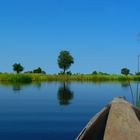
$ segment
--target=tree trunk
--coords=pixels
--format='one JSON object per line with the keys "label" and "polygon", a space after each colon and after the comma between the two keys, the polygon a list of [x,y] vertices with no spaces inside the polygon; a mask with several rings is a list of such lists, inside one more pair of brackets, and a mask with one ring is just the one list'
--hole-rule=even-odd
{"label": "tree trunk", "polygon": [[65,74],[66,69],[64,68],[63,74],[64,73]]}

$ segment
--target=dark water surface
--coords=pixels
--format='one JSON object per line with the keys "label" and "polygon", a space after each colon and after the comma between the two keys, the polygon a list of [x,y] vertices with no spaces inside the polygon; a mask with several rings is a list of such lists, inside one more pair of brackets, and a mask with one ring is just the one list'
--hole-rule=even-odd
{"label": "dark water surface", "polygon": [[133,83],[132,87],[134,91],[133,96],[131,93],[129,87],[127,83],[77,83],[48,83],[25,85],[18,85],[0,84],[0,140],[62,140],[74,140],[81,130],[94,115],[116,96],[123,96],[132,103],[139,105],[139,93],[136,94],[136,83]]}

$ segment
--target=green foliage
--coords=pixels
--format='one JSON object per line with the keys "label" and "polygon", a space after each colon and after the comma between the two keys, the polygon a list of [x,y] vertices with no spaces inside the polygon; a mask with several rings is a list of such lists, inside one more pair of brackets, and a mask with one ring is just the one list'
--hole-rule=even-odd
{"label": "green foliage", "polygon": [[65,74],[62,70],[59,74],[58,72],[58,75],[72,75],[72,72],[71,71],[67,71]]}
{"label": "green foliage", "polygon": [[121,74],[126,75],[127,76],[130,72],[131,71],[127,68],[122,68],[121,70]]}
{"label": "green foliage", "polygon": [[5,82],[19,83],[28,83],[32,82],[32,80],[31,76],[24,74],[0,74],[0,81]]}
{"label": "green foliage", "polygon": [[140,72],[137,72],[136,75],[140,75]]}
{"label": "green foliage", "polygon": [[26,74],[33,73],[32,71],[25,71],[27,72],[23,72]]}
{"label": "green foliage", "polygon": [[31,83],[32,81],[31,77],[27,75],[20,74],[18,75],[13,75],[11,79],[11,82],[18,83]]}
{"label": "green foliage", "polygon": [[42,73],[42,70],[39,66],[37,69],[33,70],[33,73]]}
{"label": "green foliage", "polygon": [[104,75],[110,75],[108,73],[100,72],[97,74]]}
{"label": "green foliage", "polygon": [[98,74],[97,71],[93,71],[92,74],[94,75]]}
{"label": "green foliage", "polygon": [[71,71],[69,71],[65,73],[68,75],[72,75]]}
{"label": "green foliage", "polygon": [[100,72],[94,71],[93,70],[92,75],[110,75],[108,73]]}
{"label": "green foliage", "polygon": [[65,72],[61,71],[57,74],[60,75],[64,75],[64,73]]}
{"label": "green foliage", "polygon": [[38,82],[49,81],[47,82],[58,81],[63,81],[61,82],[69,81],[86,82],[94,82],[111,81],[128,81],[128,79],[131,81],[135,81],[139,80],[140,82],[140,76],[132,75],[127,76],[127,77],[123,75],[104,75],[96,74],[98,75],[87,74],[83,75],[85,74],[80,74],[66,75],[62,74],[64,75],[52,75],[36,74],[10,74],[4,73],[6,74],[0,74],[0,81],[3,82],[8,82],[21,83]]}
{"label": "green foliage", "polygon": [[34,71],[27,71],[23,73],[27,74],[46,74],[45,70],[44,72],[39,66],[38,68],[33,70]]}
{"label": "green foliage", "polygon": [[60,69],[63,69],[63,73],[65,74],[66,70],[70,68],[71,64],[75,63],[74,62],[74,59],[70,53],[69,51],[61,51],[58,57],[58,58],[57,62],[58,60],[58,65]]}
{"label": "green foliage", "polygon": [[24,70],[23,66],[19,63],[15,63],[14,65],[13,63],[13,70],[17,72],[18,73],[22,72]]}

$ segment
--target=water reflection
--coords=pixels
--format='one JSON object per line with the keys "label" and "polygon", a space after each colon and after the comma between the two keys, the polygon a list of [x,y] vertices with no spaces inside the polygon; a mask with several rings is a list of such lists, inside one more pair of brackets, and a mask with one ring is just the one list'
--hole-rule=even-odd
{"label": "water reflection", "polygon": [[32,84],[39,90],[42,88],[42,84],[44,84],[40,82],[36,82]]}
{"label": "water reflection", "polygon": [[128,89],[126,88],[130,88],[131,98],[133,106],[134,105],[139,108],[140,108],[140,95],[139,86],[140,82],[138,81],[135,83],[133,84],[136,85],[136,91],[137,92],[133,92],[133,91],[135,88],[133,90],[131,84],[132,83],[126,82],[122,82],[121,85],[122,87]]}
{"label": "water reflection", "polygon": [[136,105],[139,109],[140,107],[140,98],[139,85],[139,81],[137,81],[136,85],[137,83],[136,94]]}
{"label": "water reflection", "polygon": [[126,82],[122,82],[121,85],[123,88],[129,88],[130,89],[131,97],[131,101],[134,106],[135,104],[134,95],[131,83],[129,80]]}
{"label": "water reflection", "polygon": [[65,106],[69,105],[71,100],[74,98],[74,93],[70,90],[69,83],[64,83],[66,82],[62,83],[58,90],[58,96],[59,104]]}
{"label": "water reflection", "polygon": [[13,93],[20,93],[20,91],[21,91],[26,87],[32,85],[30,84],[24,84],[18,83],[4,82],[0,82],[0,84],[1,86],[9,88],[13,90]]}
{"label": "water reflection", "polygon": [[13,87],[12,88],[15,93],[19,93],[20,92],[22,88],[21,89],[21,84],[14,84],[12,85]]}
{"label": "water reflection", "polygon": [[35,82],[31,84],[24,84],[18,83],[4,82],[0,82],[0,86],[1,85],[5,87],[8,87],[13,88],[11,89],[15,92],[13,93],[18,93],[19,92],[25,88],[32,86],[36,88],[38,89],[36,90],[40,90],[42,88],[42,84],[44,83],[39,82]]}
{"label": "water reflection", "polygon": [[129,87],[129,83],[127,82],[122,82],[121,84],[122,88],[128,88]]}

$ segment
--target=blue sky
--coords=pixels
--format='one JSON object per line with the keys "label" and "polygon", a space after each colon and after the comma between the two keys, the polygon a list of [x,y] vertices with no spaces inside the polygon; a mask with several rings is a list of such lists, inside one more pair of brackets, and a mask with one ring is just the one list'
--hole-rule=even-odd
{"label": "blue sky", "polygon": [[140,7],[139,9],[140,1],[138,0],[129,0],[125,1],[119,0],[11,0],[1,0],[0,3],[0,71],[5,72],[12,72],[12,63],[19,62],[25,67],[25,71],[31,70],[39,66],[43,68],[48,73],[56,73],[60,71],[57,65],[57,56],[61,50],[69,50],[75,59],[75,64],[71,68],[71,72],[90,73],[95,70],[111,73],[120,73],[120,69],[123,67],[129,67],[133,73],[137,70],[137,55],[140,54],[140,43],[137,42],[138,37],[137,35],[140,31]]}

